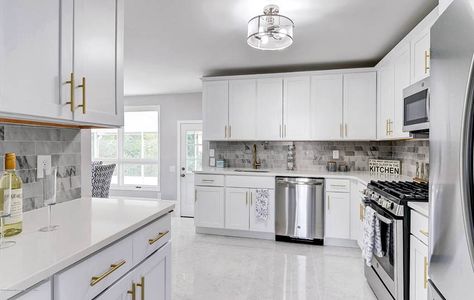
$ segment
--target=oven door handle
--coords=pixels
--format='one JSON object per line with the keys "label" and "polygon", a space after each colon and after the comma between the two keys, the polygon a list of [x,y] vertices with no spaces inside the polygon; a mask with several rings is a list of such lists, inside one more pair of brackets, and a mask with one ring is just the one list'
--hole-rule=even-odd
{"label": "oven door handle", "polygon": [[383,216],[376,212],[375,211],[375,216],[381,221],[385,223],[390,225],[391,223],[392,225],[393,221]]}

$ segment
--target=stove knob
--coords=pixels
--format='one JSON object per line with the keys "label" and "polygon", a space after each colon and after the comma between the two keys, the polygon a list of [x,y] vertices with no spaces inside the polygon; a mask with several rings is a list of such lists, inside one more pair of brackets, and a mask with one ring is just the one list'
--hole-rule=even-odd
{"label": "stove knob", "polygon": [[393,210],[394,208],[394,203],[391,203],[390,205],[390,209]]}

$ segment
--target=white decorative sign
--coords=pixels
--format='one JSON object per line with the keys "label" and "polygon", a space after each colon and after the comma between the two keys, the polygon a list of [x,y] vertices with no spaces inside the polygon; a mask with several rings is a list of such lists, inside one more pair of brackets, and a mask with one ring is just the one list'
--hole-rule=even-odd
{"label": "white decorative sign", "polygon": [[374,173],[399,175],[401,174],[400,161],[396,160],[385,160],[373,159],[369,159],[369,171]]}

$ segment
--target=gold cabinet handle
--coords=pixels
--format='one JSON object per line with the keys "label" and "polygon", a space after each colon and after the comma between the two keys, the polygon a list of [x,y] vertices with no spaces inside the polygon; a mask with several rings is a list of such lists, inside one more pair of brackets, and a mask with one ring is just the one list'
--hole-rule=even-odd
{"label": "gold cabinet handle", "polygon": [[425,50],[424,53],[424,71],[426,75],[430,69],[429,64],[428,66],[428,61],[430,57],[430,52],[429,50]]}
{"label": "gold cabinet handle", "polygon": [[195,202],[197,202],[197,191],[195,188],[194,194],[195,198]]}
{"label": "gold cabinet handle", "polygon": [[420,229],[419,232],[424,235],[424,236],[429,237],[429,232],[426,230]]}
{"label": "gold cabinet handle", "polygon": [[70,85],[70,101],[69,101],[65,103],[70,105],[70,111],[73,112],[74,112],[75,107],[74,94],[74,90],[75,86],[74,81],[74,73],[70,73],[70,80],[66,81],[65,83]]}
{"label": "gold cabinet handle", "polygon": [[386,119],[385,127],[386,131],[386,136],[388,136],[388,119]]}
{"label": "gold cabinet handle", "polygon": [[132,289],[127,291],[127,294],[130,294],[132,298],[132,300],[136,300],[136,287],[135,283],[132,283]]}
{"label": "gold cabinet handle", "polygon": [[229,133],[228,136],[230,139],[232,136],[231,125],[229,125],[228,128]]}
{"label": "gold cabinet handle", "polygon": [[111,264],[109,269],[105,272],[97,276],[93,276],[91,279],[90,284],[90,286],[94,286],[95,285],[111,274],[125,264],[126,262],[125,260],[121,260],[121,261],[117,263]]}
{"label": "gold cabinet handle", "polygon": [[248,204],[248,192],[246,192],[246,207]]}
{"label": "gold cabinet handle", "polygon": [[225,138],[227,138],[227,125],[225,125]]}
{"label": "gold cabinet handle", "polygon": [[253,192],[250,192],[250,204],[252,207],[253,203]]}
{"label": "gold cabinet handle", "polygon": [[284,124],[284,136],[286,139],[287,135],[287,126],[288,125]]}
{"label": "gold cabinet handle", "polygon": [[330,197],[328,194],[327,198],[328,202],[327,209],[330,210]]}
{"label": "gold cabinet handle", "polygon": [[279,137],[282,138],[283,137],[282,134],[282,126],[280,123],[279,128]]}
{"label": "gold cabinet handle", "polygon": [[345,137],[349,136],[348,135],[348,126],[346,122],[345,124]]}
{"label": "gold cabinet handle", "polygon": [[340,135],[341,139],[343,136],[343,125],[344,124],[340,123]]}
{"label": "gold cabinet handle", "polygon": [[361,221],[363,221],[364,217],[364,207],[361,203],[359,209],[360,222]]}
{"label": "gold cabinet handle", "polygon": [[167,234],[169,233],[169,230],[165,230],[167,231],[161,232],[159,233],[157,237],[148,240],[149,245],[151,245],[158,241],[159,240]]}
{"label": "gold cabinet handle", "polygon": [[427,289],[428,283],[428,261],[427,257],[424,257],[424,289]]}
{"label": "gold cabinet handle", "polygon": [[143,300],[145,300],[145,279],[142,275],[140,283],[138,283],[135,285],[141,288],[141,295],[140,299]]}
{"label": "gold cabinet handle", "polygon": [[82,83],[76,87],[82,88],[82,104],[80,105],[78,105],[78,107],[82,107],[82,113],[85,114],[86,112],[86,81],[85,77],[82,77]]}

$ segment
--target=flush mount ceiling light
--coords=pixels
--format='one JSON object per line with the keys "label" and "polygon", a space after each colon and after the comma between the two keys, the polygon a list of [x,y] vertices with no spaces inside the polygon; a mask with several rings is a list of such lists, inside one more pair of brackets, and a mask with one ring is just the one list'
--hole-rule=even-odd
{"label": "flush mount ceiling light", "polygon": [[269,5],[264,8],[264,15],[259,15],[249,20],[248,25],[248,31],[247,42],[251,47],[262,50],[281,50],[290,46],[293,42],[293,36],[294,22],[289,18],[279,14],[279,7],[276,5]]}

